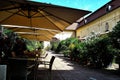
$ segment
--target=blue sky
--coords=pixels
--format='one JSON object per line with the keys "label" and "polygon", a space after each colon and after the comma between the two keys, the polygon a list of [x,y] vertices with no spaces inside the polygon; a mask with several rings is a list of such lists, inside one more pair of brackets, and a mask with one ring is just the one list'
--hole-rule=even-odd
{"label": "blue sky", "polygon": [[57,5],[69,7],[74,8],[86,10],[92,11],[93,12],[108,2],[112,0],[30,0],[33,1],[41,2],[45,3],[49,3]]}

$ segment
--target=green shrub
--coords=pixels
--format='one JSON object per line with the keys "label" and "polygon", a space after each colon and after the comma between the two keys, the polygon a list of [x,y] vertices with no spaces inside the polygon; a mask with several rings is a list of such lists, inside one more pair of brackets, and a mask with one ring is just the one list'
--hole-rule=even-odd
{"label": "green shrub", "polygon": [[109,35],[109,36],[111,40],[112,46],[113,44],[114,49],[116,49],[116,55],[115,53],[116,59],[116,61],[119,65],[119,70],[120,68],[120,20],[115,27],[114,26],[113,30]]}
{"label": "green shrub", "polygon": [[59,44],[57,48],[57,52],[62,53],[66,56],[70,56],[74,49],[76,44],[78,44],[79,40],[76,38],[69,38],[65,40],[62,40]]}
{"label": "green shrub", "polygon": [[78,42],[80,43],[76,44],[74,49],[72,53],[72,55],[75,59],[79,60],[80,63],[83,64],[86,62],[87,58],[86,53],[87,51],[86,46],[86,42]]}
{"label": "green shrub", "polygon": [[108,36],[101,36],[103,37],[99,37],[90,42],[89,45],[87,45],[88,50],[90,58],[91,61],[90,61],[92,65],[93,63],[94,67],[99,68],[103,68],[107,67],[111,62],[112,64],[113,56],[113,52],[112,54],[113,50],[111,43],[110,45],[110,40]]}

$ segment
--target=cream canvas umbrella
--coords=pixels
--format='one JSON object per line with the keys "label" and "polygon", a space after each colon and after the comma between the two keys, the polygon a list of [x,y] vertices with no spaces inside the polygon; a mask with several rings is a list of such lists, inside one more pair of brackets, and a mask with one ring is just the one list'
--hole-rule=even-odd
{"label": "cream canvas umbrella", "polygon": [[34,2],[26,0],[1,0],[0,3],[1,3],[0,8],[0,24],[3,25],[14,25],[25,26],[41,28],[50,29],[61,31],[63,31],[66,27],[70,25],[78,19],[91,12],[83,10],[77,9],[76,9],[60,6],[50,4]]}
{"label": "cream canvas umbrella", "polygon": [[39,28],[32,27],[22,26],[6,25],[4,25],[2,26],[10,30],[11,30],[16,33],[22,37],[33,40],[46,41],[51,40],[55,34],[59,33],[61,31],[51,29]]}

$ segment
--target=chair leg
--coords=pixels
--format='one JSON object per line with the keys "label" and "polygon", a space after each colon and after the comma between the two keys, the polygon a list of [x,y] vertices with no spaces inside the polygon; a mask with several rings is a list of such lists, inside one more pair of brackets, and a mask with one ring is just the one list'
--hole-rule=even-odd
{"label": "chair leg", "polygon": [[52,71],[48,71],[47,73],[48,77],[49,80],[53,80],[52,77]]}

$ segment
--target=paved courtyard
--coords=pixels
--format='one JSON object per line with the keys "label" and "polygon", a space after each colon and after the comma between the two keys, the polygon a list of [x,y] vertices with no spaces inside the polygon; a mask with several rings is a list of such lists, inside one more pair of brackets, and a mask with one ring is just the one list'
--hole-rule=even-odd
{"label": "paved courtyard", "polygon": [[49,71],[43,70],[39,70],[38,68],[38,73],[37,80],[120,80],[120,76],[107,73],[107,74],[102,72],[98,70],[93,69],[89,69],[81,66],[74,62],[70,61],[70,60],[63,57],[64,56],[59,54],[55,54],[52,52],[47,52],[49,53],[47,59],[49,59],[52,55],[56,56],[56,58],[54,62],[52,71],[51,75],[47,72]]}

